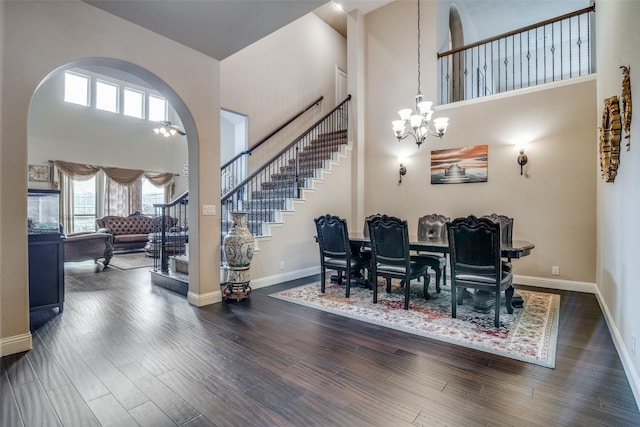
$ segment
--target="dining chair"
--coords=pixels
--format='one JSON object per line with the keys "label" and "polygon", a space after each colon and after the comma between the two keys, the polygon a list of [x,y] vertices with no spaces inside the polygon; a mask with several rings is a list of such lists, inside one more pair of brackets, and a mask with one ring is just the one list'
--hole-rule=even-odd
{"label": "dining chair", "polygon": [[371,279],[373,283],[373,303],[377,303],[377,277],[381,276],[386,278],[386,292],[391,293],[391,278],[401,279],[404,284],[404,309],[407,310],[409,306],[410,287],[410,280],[419,277],[424,277],[424,293],[425,299],[429,299],[428,289],[429,279],[428,268],[426,264],[411,260],[407,221],[396,217],[384,215],[375,215],[367,219],[372,252],[371,271]]}
{"label": "dining chair", "polygon": [[[446,225],[450,218],[439,214],[434,213],[419,218],[418,223],[418,241],[424,241],[445,240],[447,231]],[[435,278],[436,292],[441,293],[441,283],[443,287],[446,283],[446,270],[447,260],[445,254],[435,253],[419,253],[412,256],[413,260],[425,264],[435,272]]]}
{"label": "dining chair", "polygon": [[494,323],[495,327],[499,327],[501,292],[505,292],[506,305],[508,313],[513,313],[511,302],[514,291],[512,284],[512,273],[502,270],[500,231],[500,225],[487,218],[479,218],[471,215],[465,218],[457,218],[447,224],[449,249],[451,265],[451,292],[452,318],[456,317],[457,305],[462,304],[462,289],[467,288],[495,292],[495,312]]}
{"label": "dining chair", "polygon": [[[490,215],[485,215],[481,218],[487,218],[500,225],[500,233],[501,243],[512,243],[513,226],[514,220],[508,216],[494,213]],[[503,260],[502,265],[503,269],[507,271],[512,272],[512,267],[511,260],[510,259],[506,260]]]}
{"label": "dining chair", "polygon": [[317,239],[319,245],[321,266],[321,292],[325,294],[326,274],[326,269],[338,271],[338,285],[342,280],[342,272],[345,272],[345,296],[349,299],[351,281],[355,273],[363,270],[369,267],[370,259],[353,254],[349,242],[348,230],[346,220],[337,216],[327,214],[314,219],[316,225]]}

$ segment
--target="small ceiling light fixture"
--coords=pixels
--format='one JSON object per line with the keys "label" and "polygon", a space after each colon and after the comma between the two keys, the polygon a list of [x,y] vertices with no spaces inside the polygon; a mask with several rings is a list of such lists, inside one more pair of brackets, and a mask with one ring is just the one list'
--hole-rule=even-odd
{"label": "small ceiling light fixture", "polygon": [[184,131],[177,126],[172,124],[168,121],[161,121],[159,126],[153,129],[153,132],[158,135],[161,135],[165,137],[169,137],[178,134],[183,136],[186,135]]}
{"label": "small ceiling light fixture", "polygon": [[344,9],[342,5],[343,4],[337,3],[339,2],[334,2],[334,7],[336,10],[343,11]]}
{"label": "small ceiling light fixture", "polygon": [[429,101],[425,101],[420,89],[420,0],[418,0],[417,17],[417,40],[418,84],[417,93],[415,97],[416,109],[416,113],[410,108],[403,109],[398,112],[401,120],[392,120],[392,126],[393,130],[398,140],[399,141],[409,136],[413,136],[418,147],[425,141],[428,135],[436,136],[441,138],[447,130],[449,118],[436,118],[433,120],[434,130],[429,129],[429,124],[434,111],[430,109],[434,102]]}
{"label": "small ceiling light fixture", "polygon": [[518,143],[518,147],[519,155],[517,159],[517,162],[520,166],[521,171],[521,175],[523,175],[523,169],[524,165],[526,165],[528,161],[527,154],[526,156],[525,151],[527,146],[527,142],[523,142],[519,144]]}

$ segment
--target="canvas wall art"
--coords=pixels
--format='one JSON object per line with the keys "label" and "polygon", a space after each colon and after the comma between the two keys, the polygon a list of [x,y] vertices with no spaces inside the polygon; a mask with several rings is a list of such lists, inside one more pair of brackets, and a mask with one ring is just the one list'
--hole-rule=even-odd
{"label": "canvas wall art", "polygon": [[455,149],[431,150],[431,184],[445,184],[468,183],[487,182],[488,172],[488,145],[478,145],[478,146],[455,148]]}

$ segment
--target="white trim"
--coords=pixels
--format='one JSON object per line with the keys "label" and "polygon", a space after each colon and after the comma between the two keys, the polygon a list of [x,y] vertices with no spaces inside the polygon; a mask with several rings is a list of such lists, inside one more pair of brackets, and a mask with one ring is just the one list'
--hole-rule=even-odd
{"label": "white trim", "polygon": [[614,344],[622,363],[628,380],[636,401],[636,403],[640,408],[640,376],[634,365],[633,360],[625,344],[605,301],[598,288],[596,288],[596,296],[602,311]]}
{"label": "white trim", "polygon": [[0,339],[0,356],[4,356],[23,352],[28,351],[32,349],[32,336],[30,332],[28,332],[23,334],[12,336]]}
{"label": "white trim", "polygon": [[282,283],[288,281],[302,278],[315,275],[320,274],[320,267],[319,265],[296,271],[287,272],[267,277],[251,280],[251,286],[253,289],[257,289]]}
{"label": "white trim", "polygon": [[518,284],[543,288],[589,293],[597,293],[597,288],[595,283],[589,282],[572,281],[568,280],[548,278],[529,276],[514,275],[513,281],[516,285]]}
{"label": "white trim", "polygon": [[190,291],[188,291],[187,296],[187,301],[192,305],[197,307],[201,307],[217,303],[222,301],[222,293],[220,290],[212,292],[200,294]]}

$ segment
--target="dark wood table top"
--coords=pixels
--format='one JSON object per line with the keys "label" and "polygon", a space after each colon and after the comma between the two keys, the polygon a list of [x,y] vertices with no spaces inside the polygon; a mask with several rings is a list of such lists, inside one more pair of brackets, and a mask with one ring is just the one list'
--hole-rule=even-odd
{"label": "dark wood table top", "polygon": [[[513,240],[508,244],[502,243],[501,252],[502,257],[511,259],[524,257],[530,254],[535,245],[530,242],[523,240]],[[410,249],[419,251],[428,252],[449,253],[448,239],[436,240],[420,240],[415,236],[410,236]],[[367,246],[370,243],[369,239],[357,234],[351,235],[350,233],[349,239],[351,244]]]}

